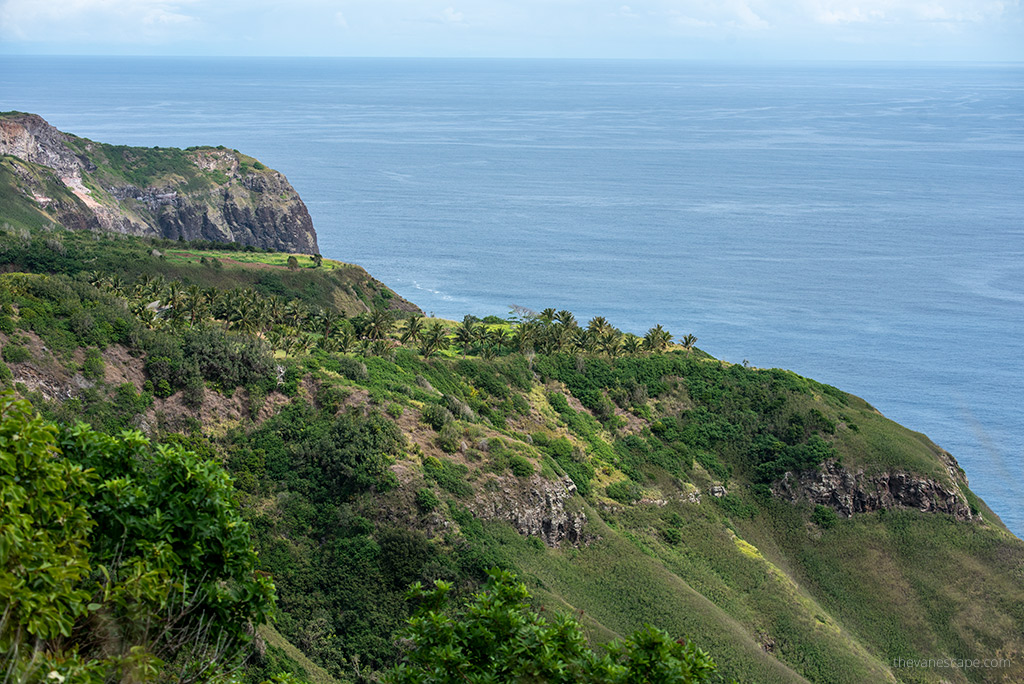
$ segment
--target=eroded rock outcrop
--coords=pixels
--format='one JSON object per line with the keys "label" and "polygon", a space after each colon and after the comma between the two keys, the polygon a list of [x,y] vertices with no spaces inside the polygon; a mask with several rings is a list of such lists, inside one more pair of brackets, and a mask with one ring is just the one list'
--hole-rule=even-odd
{"label": "eroded rock outcrop", "polygon": [[916,474],[902,471],[867,474],[862,470],[850,471],[833,461],[827,461],[817,469],[797,473],[789,472],[772,486],[774,494],[790,501],[805,501],[830,507],[845,518],[857,513],[888,509],[912,509],[950,514],[959,520],[970,520],[974,517],[970,507],[958,483],[964,476],[951,468],[952,485]]}
{"label": "eroded rock outcrop", "polygon": [[[291,252],[318,254],[317,237],[308,210],[285,176],[233,150],[218,148],[198,148],[186,150],[113,146],[86,140],[61,132],[37,115],[19,113],[0,117],[0,155],[9,155],[51,171],[75,198],[73,211],[64,211],[56,220],[71,229],[91,228],[136,235],[233,242]],[[49,196],[37,174],[23,173],[27,193],[41,206],[68,201]]]}
{"label": "eroded rock outcrop", "polygon": [[549,547],[557,547],[565,543],[576,545],[585,542],[583,529],[588,517],[574,499],[577,487],[568,476],[552,481],[535,474],[527,479],[508,475],[495,477],[477,493],[469,506],[477,517],[489,520],[497,519],[510,522],[522,535],[540,537]]}

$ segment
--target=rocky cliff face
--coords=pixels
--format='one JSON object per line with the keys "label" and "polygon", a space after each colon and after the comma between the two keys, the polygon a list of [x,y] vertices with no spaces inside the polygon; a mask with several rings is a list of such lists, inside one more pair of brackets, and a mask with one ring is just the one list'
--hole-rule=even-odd
{"label": "rocky cliff face", "polygon": [[523,535],[540,537],[549,547],[556,547],[566,543],[577,545],[584,541],[583,528],[587,519],[583,510],[574,508],[570,502],[576,492],[576,486],[568,476],[552,482],[536,474],[525,479],[508,475],[497,477],[493,481],[496,486],[486,487],[477,493],[470,507],[476,516],[488,520],[496,519],[508,521]]}
{"label": "rocky cliff face", "polygon": [[[189,150],[133,148],[97,143],[62,133],[37,115],[17,114],[0,118],[0,152],[49,169],[81,203],[74,212],[65,211],[57,219],[68,228],[97,228],[134,235],[235,242],[285,251],[313,254],[319,252],[316,236],[308,210],[285,176],[231,149],[199,148]],[[33,190],[34,199],[42,205],[57,201],[41,191]]]}
{"label": "rocky cliff face", "polygon": [[861,470],[851,472],[832,460],[821,465],[819,469],[796,473],[790,472],[773,485],[773,494],[794,502],[801,500],[830,507],[846,518],[854,514],[885,509],[915,509],[923,511],[947,513],[959,520],[970,520],[974,517],[966,498],[957,483],[964,478],[958,471],[952,480],[952,485],[907,472],[891,472],[868,475]]}

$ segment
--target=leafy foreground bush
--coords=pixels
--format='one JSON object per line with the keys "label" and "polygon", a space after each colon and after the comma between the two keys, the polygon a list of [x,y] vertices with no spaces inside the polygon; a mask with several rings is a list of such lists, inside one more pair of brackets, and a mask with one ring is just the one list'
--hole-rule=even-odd
{"label": "leafy foreground bush", "polygon": [[114,681],[226,682],[247,653],[256,625],[264,622],[273,605],[273,584],[254,573],[256,560],[249,533],[234,504],[230,479],[221,467],[175,445],[152,446],[138,431],[124,431],[117,438],[93,431],[82,423],[63,430],[33,414],[31,405],[8,392],[0,394],[0,602],[6,606],[0,621],[0,664],[9,682],[65,681],[86,684]]}
{"label": "leafy foreground bush", "polygon": [[580,623],[571,616],[557,615],[551,624],[530,606],[528,589],[508,571],[489,570],[490,579],[484,589],[474,595],[463,609],[455,614],[444,613],[450,585],[440,580],[428,591],[416,582],[409,595],[422,603],[410,621],[404,637],[410,649],[402,662],[385,677],[391,684],[444,684],[467,681],[476,684],[520,683],[663,684],[692,684],[712,681],[717,667],[711,657],[690,642],[673,640],[663,631],[647,625],[628,638],[605,645],[602,656],[589,649]]}

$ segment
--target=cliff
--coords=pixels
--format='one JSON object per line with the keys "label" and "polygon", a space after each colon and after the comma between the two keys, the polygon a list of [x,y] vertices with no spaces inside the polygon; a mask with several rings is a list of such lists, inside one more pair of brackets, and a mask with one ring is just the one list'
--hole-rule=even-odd
{"label": "cliff", "polygon": [[16,184],[14,200],[26,202],[26,212],[34,206],[44,217],[69,229],[97,229],[133,235],[192,240],[199,239],[237,243],[307,254],[319,253],[316,234],[306,206],[284,176],[248,156],[225,148],[199,147],[187,149],[126,147],[99,143],[59,131],[37,115],[13,112],[0,115],[0,155],[7,156],[5,181]]}

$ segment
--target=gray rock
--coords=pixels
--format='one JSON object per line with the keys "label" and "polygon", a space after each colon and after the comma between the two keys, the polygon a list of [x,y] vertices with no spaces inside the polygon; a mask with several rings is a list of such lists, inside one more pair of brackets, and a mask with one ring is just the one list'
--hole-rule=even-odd
{"label": "gray rock", "polygon": [[575,483],[567,476],[555,481],[546,480],[537,473],[528,478],[519,478],[509,475],[503,475],[494,479],[496,487],[483,488],[470,504],[470,508],[477,517],[488,520],[504,520],[512,524],[522,535],[540,537],[549,547],[557,547],[567,542],[572,545],[585,543],[583,528],[588,518],[581,507],[569,505],[576,493]]}
{"label": "gray rock", "polygon": [[970,520],[974,517],[958,482],[963,476],[951,469],[952,486],[916,474],[900,471],[868,475],[862,470],[852,472],[833,461],[827,461],[817,469],[797,473],[787,472],[782,479],[773,484],[772,490],[775,495],[793,502],[804,500],[814,504],[828,506],[844,517],[849,517],[856,513],[868,512],[885,509],[916,509],[922,511],[947,513],[959,520]]}

